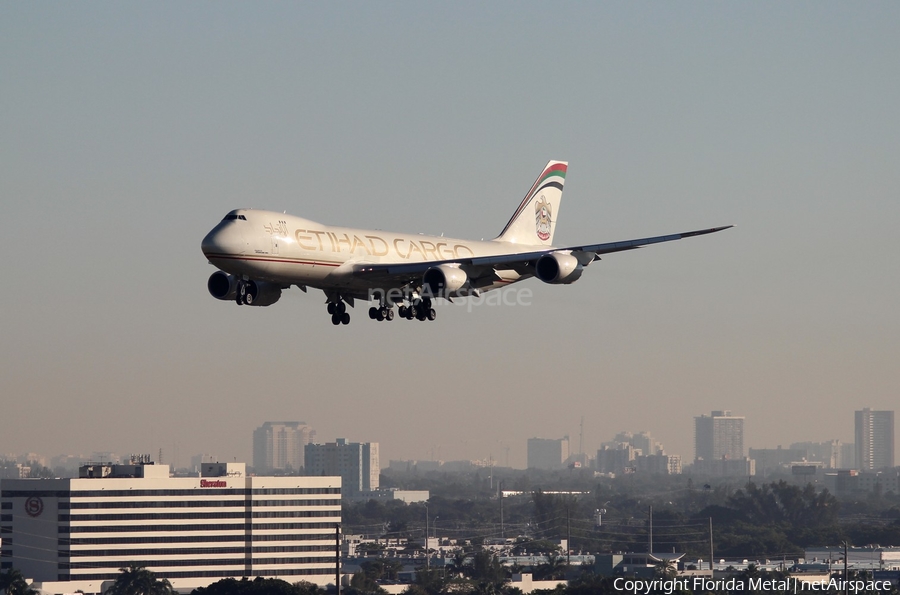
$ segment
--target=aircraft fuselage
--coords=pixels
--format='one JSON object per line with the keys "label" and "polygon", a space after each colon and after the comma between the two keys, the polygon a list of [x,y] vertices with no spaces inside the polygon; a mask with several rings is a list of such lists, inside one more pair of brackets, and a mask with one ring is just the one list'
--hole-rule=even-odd
{"label": "aircraft fuselage", "polygon": [[[213,265],[230,274],[287,285],[313,286],[325,289],[351,288],[362,293],[372,288],[389,289],[381,283],[371,283],[353,276],[350,266],[390,263],[397,264],[448,260],[532,251],[535,246],[521,246],[507,242],[467,240],[418,234],[411,234],[330,226],[306,219],[277,212],[248,209],[240,209],[232,212],[210,232],[202,242],[202,250]],[[511,270],[504,271],[497,282],[480,290],[490,290],[519,280],[522,276]]]}

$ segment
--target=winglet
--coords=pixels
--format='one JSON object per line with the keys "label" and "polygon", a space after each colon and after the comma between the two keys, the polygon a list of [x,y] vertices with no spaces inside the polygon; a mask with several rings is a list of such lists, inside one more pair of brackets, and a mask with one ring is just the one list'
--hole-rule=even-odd
{"label": "winglet", "polygon": [[727,226],[722,226],[708,229],[704,230],[700,230],[688,232],[684,232],[680,235],[684,238],[691,237],[713,233],[734,227],[736,225],[725,225]]}

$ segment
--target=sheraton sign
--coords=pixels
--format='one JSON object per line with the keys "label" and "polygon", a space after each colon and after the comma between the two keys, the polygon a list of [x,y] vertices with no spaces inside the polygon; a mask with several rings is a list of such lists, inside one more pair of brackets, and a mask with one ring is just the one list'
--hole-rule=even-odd
{"label": "sheraton sign", "polygon": [[212,480],[200,479],[200,488],[227,488],[227,482],[223,480]]}

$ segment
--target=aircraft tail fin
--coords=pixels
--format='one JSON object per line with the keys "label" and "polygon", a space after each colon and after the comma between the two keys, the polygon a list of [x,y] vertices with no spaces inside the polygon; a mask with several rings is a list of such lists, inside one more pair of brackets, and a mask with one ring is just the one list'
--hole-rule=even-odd
{"label": "aircraft tail fin", "polygon": [[550,161],[530,189],[496,240],[527,245],[548,246],[552,244],[568,163],[561,161]]}

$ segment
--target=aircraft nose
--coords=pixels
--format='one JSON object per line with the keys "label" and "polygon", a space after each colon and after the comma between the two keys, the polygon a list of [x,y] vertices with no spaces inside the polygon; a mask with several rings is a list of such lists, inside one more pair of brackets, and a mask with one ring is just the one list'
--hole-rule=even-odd
{"label": "aircraft nose", "polygon": [[224,227],[220,225],[212,229],[203,239],[201,243],[201,250],[208,258],[215,255],[232,254],[238,254],[243,253],[243,239],[240,233],[231,226]]}

